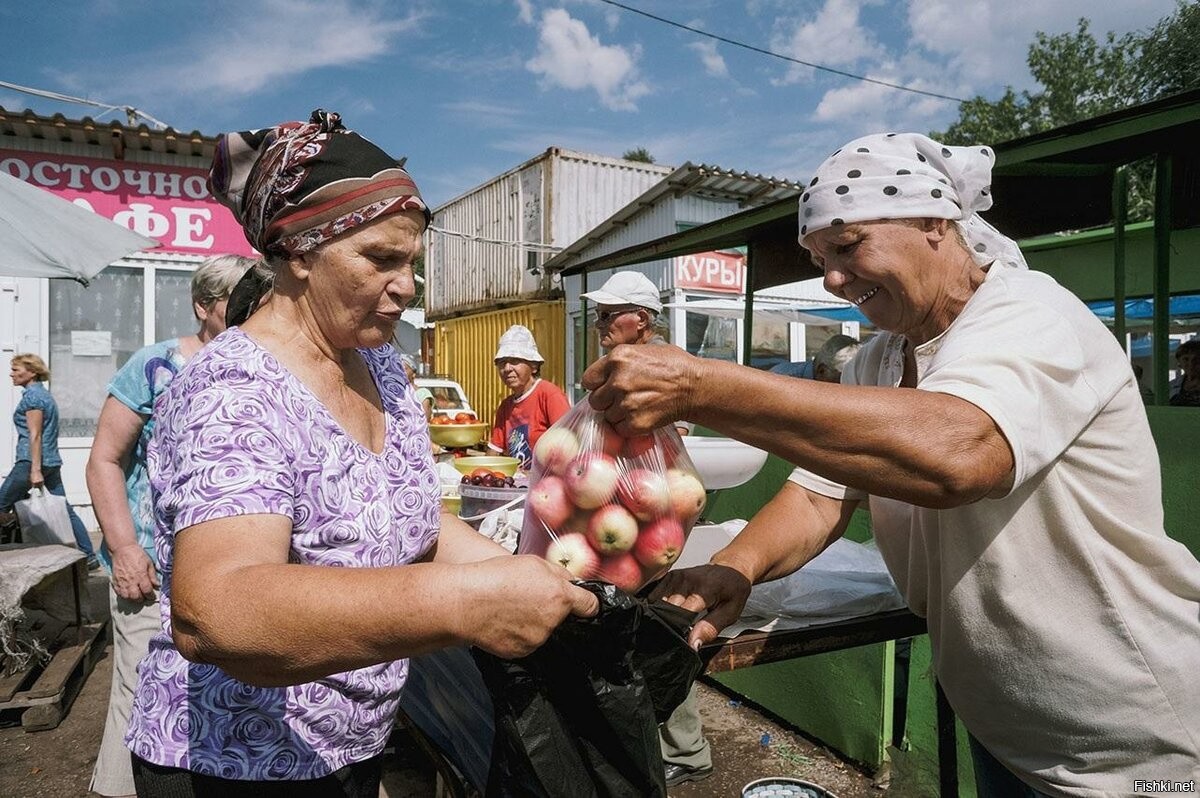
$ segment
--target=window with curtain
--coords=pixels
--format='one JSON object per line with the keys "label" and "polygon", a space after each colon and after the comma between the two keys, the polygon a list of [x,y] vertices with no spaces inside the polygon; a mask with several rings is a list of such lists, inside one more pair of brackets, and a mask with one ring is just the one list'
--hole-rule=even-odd
{"label": "window with curtain", "polygon": [[154,340],[159,341],[187,336],[195,333],[199,326],[193,312],[191,297],[191,284],[192,272],[166,270],[160,268],[156,270],[154,282],[155,294],[155,329]]}
{"label": "window with curtain", "polygon": [[51,389],[58,405],[60,418],[60,438],[93,436],[100,408],[106,396],[107,383],[118,368],[136,351],[144,345],[143,313],[144,291],[144,275],[141,269],[110,266],[94,277],[88,287],[66,280],[49,280],[49,304]]}
{"label": "window with curtain", "polygon": [[705,357],[737,362],[737,321],[732,319],[713,317],[693,312],[686,315],[687,341],[685,349],[690,353]]}

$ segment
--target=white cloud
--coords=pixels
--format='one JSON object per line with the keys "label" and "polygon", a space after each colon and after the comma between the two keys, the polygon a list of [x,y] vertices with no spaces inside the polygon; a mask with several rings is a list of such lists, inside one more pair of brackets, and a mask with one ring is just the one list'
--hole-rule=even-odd
{"label": "white cloud", "polygon": [[518,10],[518,18],[524,24],[531,25],[534,21],[534,9],[530,0],[514,0]]}
{"label": "white cloud", "polygon": [[470,100],[445,103],[438,106],[443,110],[465,121],[477,129],[511,129],[517,126],[521,118],[525,115],[521,108],[495,103]]}
{"label": "white cloud", "polygon": [[[771,50],[811,63],[844,68],[860,61],[877,57],[884,50],[872,34],[859,23],[859,13],[863,3],[858,0],[826,0],[825,4],[811,21],[799,20],[778,20],[782,28],[772,39]],[[811,68],[793,64],[779,83],[784,85],[808,80],[814,74]]]}
{"label": "white cloud", "polygon": [[239,6],[239,11],[224,21],[219,33],[208,33],[172,48],[179,61],[174,64],[156,63],[153,69],[144,69],[139,76],[143,88],[153,93],[220,95],[235,97],[252,94],[266,87],[313,70],[357,64],[388,54],[397,35],[416,30],[424,16],[417,11],[400,18],[391,17],[388,8],[352,4],[349,0],[294,2],[287,0],[264,0],[258,8]]}
{"label": "white cloud", "polygon": [[[846,139],[869,133],[888,131],[914,131],[923,133],[943,125],[957,114],[957,102],[895,89],[876,83],[846,80],[824,93],[813,113],[813,121],[847,132]],[[898,61],[886,60],[866,70],[864,76],[875,80],[941,94],[955,95],[962,87],[938,65],[916,54],[909,54]]]}
{"label": "white cloud", "polygon": [[724,59],[717,51],[716,42],[710,40],[689,43],[687,46],[698,53],[707,74],[716,77],[728,77],[728,70]]}
{"label": "white cloud", "polygon": [[562,9],[552,9],[543,13],[537,55],[525,65],[531,72],[542,75],[546,83],[571,90],[593,89],[597,92],[603,105],[611,110],[636,110],[635,101],[650,92],[648,85],[639,79],[636,64],[639,53],[617,45],[604,45],[588,31],[587,26]]}
{"label": "white cloud", "polygon": [[1100,41],[1109,30],[1122,33],[1149,26],[1175,9],[1174,0],[1122,0],[1118,2],[1096,3],[1092,0],[1057,0],[1053,2],[996,4],[990,0],[908,0],[908,22],[911,32],[909,42],[947,59],[947,72],[958,75],[974,87],[972,95],[1007,84],[1023,89],[1033,86],[1026,64],[1028,50],[1038,31],[1054,34],[1074,32],[1081,16],[1090,19],[1090,31]]}

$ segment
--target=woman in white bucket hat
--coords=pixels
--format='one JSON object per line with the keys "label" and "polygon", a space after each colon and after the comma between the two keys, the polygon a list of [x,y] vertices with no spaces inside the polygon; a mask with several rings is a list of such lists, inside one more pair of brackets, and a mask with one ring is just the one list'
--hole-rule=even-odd
{"label": "woman in white bucket hat", "polygon": [[563,391],[556,385],[540,378],[540,370],[544,360],[529,329],[521,325],[512,325],[501,337],[494,359],[499,375],[511,393],[499,404],[490,438],[489,448],[520,460],[522,469],[528,470],[532,463],[532,450],[541,434],[569,410],[570,403]]}

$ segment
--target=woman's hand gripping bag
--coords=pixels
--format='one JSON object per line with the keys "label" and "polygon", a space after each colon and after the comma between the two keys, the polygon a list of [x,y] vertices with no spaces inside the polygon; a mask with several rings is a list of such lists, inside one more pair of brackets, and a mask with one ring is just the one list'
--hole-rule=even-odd
{"label": "woman's hand gripping bag", "polygon": [[632,594],[667,571],[679,557],[687,537],[705,505],[706,491],[674,427],[668,424],[647,434],[624,439],[586,401],[582,401],[542,435],[534,449],[531,479],[517,554],[535,554],[562,565],[577,579],[600,579]]}

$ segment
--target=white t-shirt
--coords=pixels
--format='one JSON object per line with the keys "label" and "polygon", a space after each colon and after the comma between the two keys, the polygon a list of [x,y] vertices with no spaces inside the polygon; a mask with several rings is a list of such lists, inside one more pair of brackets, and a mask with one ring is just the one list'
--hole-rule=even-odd
{"label": "white t-shirt", "polygon": [[[790,479],[822,495],[854,500],[868,497],[878,547],[914,613],[927,617],[937,676],[961,721],[998,759],[1036,789],[1052,795],[1097,796],[1133,794],[1136,780],[1200,780],[1200,565],[1184,546],[1164,535],[1159,462],[1140,395],[1127,359],[1111,334],[1080,301],[1046,275],[996,264],[948,331],[915,349],[918,389],[959,396],[986,411],[1009,441],[1015,458],[1015,484],[1009,495],[947,510],[928,509],[842,487],[798,468]],[[898,387],[904,371],[904,339],[883,333],[867,343],[843,374],[843,383]]]}

